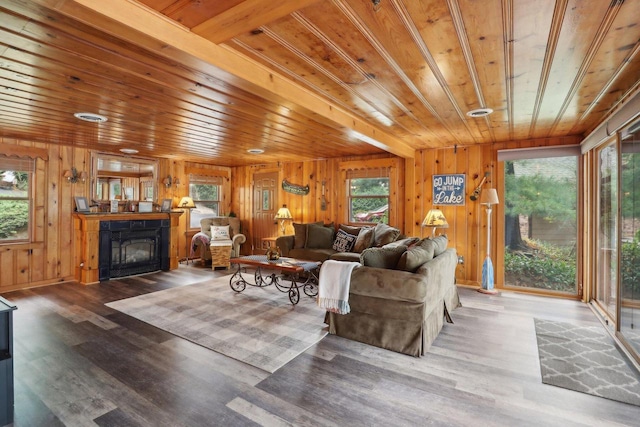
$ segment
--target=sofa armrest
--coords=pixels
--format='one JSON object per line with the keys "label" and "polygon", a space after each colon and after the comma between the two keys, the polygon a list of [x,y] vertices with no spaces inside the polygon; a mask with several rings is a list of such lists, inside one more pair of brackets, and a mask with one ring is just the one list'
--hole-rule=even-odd
{"label": "sofa armrest", "polygon": [[287,257],[289,253],[294,247],[295,235],[286,235],[284,236],[279,236],[276,240],[275,245],[281,250],[281,255]]}
{"label": "sofa armrest", "polygon": [[246,236],[243,234],[235,234],[232,238],[232,253],[230,257],[235,258],[240,256],[240,246],[244,243],[246,242]]}

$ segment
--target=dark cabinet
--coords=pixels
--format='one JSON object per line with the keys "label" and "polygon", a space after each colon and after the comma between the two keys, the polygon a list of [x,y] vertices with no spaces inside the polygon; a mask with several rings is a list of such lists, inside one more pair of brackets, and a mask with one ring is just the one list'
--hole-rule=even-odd
{"label": "dark cabinet", "polygon": [[13,422],[14,418],[14,384],[13,361],[13,312],[17,307],[13,304],[0,296],[0,425],[4,426]]}

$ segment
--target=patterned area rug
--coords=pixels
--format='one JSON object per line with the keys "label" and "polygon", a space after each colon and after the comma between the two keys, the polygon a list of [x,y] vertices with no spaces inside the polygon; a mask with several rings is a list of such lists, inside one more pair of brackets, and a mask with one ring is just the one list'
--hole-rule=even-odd
{"label": "patterned area rug", "polygon": [[295,307],[290,303],[287,294],[279,292],[274,286],[263,288],[249,287],[239,295],[229,287],[229,276],[108,303],[106,305],[159,328],[225,355],[272,373],[322,339],[329,331],[324,323],[325,311],[317,306],[314,299],[302,294],[299,302]]}
{"label": "patterned area rug", "polygon": [[542,377],[543,383],[640,406],[640,385],[638,373],[628,363],[606,331],[601,326],[581,327],[568,323],[534,319],[535,324]]}

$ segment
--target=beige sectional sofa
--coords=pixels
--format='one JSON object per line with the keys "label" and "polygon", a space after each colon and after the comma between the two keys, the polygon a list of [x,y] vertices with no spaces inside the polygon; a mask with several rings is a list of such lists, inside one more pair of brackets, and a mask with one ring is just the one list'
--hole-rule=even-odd
{"label": "beige sectional sofa", "polygon": [[[333,226],[319,223],[305,230],[307,238],[311,232],[311,241],[295,241],[295,236],[281,236],[276,242],[284,256],[321,261],[329,259],[360,262],[362,266],[352,270],[349,295],[350,312],[346,314],[327,313],[326,319],[331,334],[417,357],[424,354],[442,329],[445,320],[452,324],[450,313],[460,305],[455,279],[455,273],[458,260],[456,250],[448,247],[448,240],[446,234],[432,239],[405,238],[397,229],[390,231],[388,226],[378,226],[364,232],[373,232],[366,242],[367,247],[354,247],[349,251],[341,251],[342,245],[329,244],[329,240],[317,239],[314,234],[319,226],[333,230]],[[348,230],[358,240],[363,229],[340,225],[338,232]],[[320,230],[319,234],[328,236],[329,232]],[[379,235],[377,241],[375,236],[376,230]]]}

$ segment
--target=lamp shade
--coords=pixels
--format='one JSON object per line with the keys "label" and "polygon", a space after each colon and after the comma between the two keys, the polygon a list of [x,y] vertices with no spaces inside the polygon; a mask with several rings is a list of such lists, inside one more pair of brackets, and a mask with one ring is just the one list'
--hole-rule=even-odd
{"label": "lamp shade", "polygon": [[183,196],[178,205],[178,207],[183,208],[194,208],[196,207],[192,198],[187,196],[184,197]]}
{"label": "lamp shade", "polygon": [[434,209],[429,210],[426,216],[423,221],[422,226],[425,227],[444,228],[448,228],[449,226],[445,217],[440,209]]}
{"label": "lamp shade", "polygon": [[284,204],[278,211],[275,217],[275,219],[292,219],[292,217],[291,213],[288,208]]}
{"label": "lamp shade", "polygon": [[481,194],[480,200],[480,204],[485,205],[492,205],[499,204],[499,201],[496,189],[494,188],[487,188],[489,189],[484,189]]}

